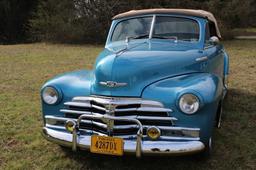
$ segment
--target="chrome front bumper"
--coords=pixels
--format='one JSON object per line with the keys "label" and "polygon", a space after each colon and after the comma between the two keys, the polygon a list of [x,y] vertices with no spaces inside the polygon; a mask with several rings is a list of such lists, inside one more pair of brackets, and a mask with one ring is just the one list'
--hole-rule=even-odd
{"label": "chrome front bumper", "polygon": [[205,147],[201,141],[156,141],[142,140],[143,136],[143,127],[139,120],[131,118],[122,118],[113,116],[105,115],[92,115],[82,114],[78,119],[76,123],[76,127],[72,134],[68,132],[56,130],[46,127],[43,128],[43,136],[50,141],[66,146],[71,146],[74,151],[77,150],[77,147],[81,149],[90,149],[91,143],[91,135],[85,135],[79,134],[79,130],[80,122],[84,119],[88,118],[105,120],[111,120],[128,121],[133,122],[137,124],[139,128],[138,129],[137,136],[136,140],[132,139],[124,139],[124,149],[123,147],[125,153],[136,153],[136,156],[139,157],[143,154],[174,154],[172,155],[181,154],[186,154],[198,152],[202,151]]}
{"label": "chrome front bumper", "polygon": [[[202,151],[204,149],[204,145],[202,142],[198,141],[187,141],[183,142],[177,141],[178,142],[162,141],[142,141],[141,144],[141,153],[144,154],[167,154],[174,155],[194,153]],[[48,140],[63,146],[72,147],[72,141],[73,135],[67,132],[63,132],[44,127],[43,130],[43,136]],[[91,136],[89,136],[81,135],[77,137],[77,145],[80,149],[84,149],[89,150],[91,145]],[[136,153],[136,141],[128,140],[124,140],[124,152],[127,153]]]}
{"label": "chrome front bumper", "polygon": [[[168,154],[172,155],[186,154],[199,152],[203,150],[205,146],[202,142],[198,141],[186,141],[182,142],[178,141],[176,142],[172,141],[142,141],[141,149],[141,153],[144,154]],[[54,142],[60,145],[65,146],[72,147],[72,134],[65,132],[58,131],[48,128],[44,127],[43,130],[43,136],[48,140],[52,142]],[[90,149],[91,141],[91,136],[80,135],[77,139],[77,146],[81,149],[89,150]],[[136,153],[136,141],[134,140],[124,140],[124,153]]]}

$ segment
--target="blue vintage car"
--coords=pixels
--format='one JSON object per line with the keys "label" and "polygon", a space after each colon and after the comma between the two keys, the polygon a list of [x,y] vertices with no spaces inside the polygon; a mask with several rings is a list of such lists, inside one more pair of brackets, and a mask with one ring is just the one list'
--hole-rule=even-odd
{"label": "blue vintage car", "polygon": [[211,152],[213,131],[215,126],[220,127],[223,100],[227,91],[227,80],[229,65],[228,55],[219,41],[221,37],[216,20],[212,14],[202,10],[168,9],[149,9],[132,11],[116,15],[113,19],[104,50],[100,53],[95,63],[93,70],[83,70],[62,74],[50,80],[43,85],[41,92],[43,118],[44,122],[43,135],[48,140],[63,146],[70,146],[73,150],[82,149],[89,150],[94,153],[116,155],[122,155],[126,153],[134,153],[138,157],[144,154],[164,154],[171,155],[201,152],[207,154]]}

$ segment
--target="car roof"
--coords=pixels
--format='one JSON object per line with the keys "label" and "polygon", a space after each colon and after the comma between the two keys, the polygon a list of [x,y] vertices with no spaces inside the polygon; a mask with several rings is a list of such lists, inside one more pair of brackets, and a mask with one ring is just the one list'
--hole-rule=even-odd
{"label": "car roof", "polygon": [[217,22],[213,14],[207,11],[202,10],[186,9],[173,9],[161,8],[158,8],[154,9],[147,9],[137,10],[133,10],[119,14],[113,17],[112,19],[114,20],[119,19],[136,16],[150,14],[167,14],[184,15],[193,16],[203,18],[205,18],[213,23],[214,23],[215,27],[216,35],[217,37],[221,38],[221,36],[220,32],[218,28]]}

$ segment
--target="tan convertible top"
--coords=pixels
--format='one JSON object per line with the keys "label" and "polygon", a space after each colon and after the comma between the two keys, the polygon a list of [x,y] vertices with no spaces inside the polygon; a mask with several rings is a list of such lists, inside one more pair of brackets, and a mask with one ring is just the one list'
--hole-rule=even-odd
{"label": "tan convertible top", "polygon": [[222,37],[218,28],[217,22],[215,18],[212,13],[202,10],[184,9],[170,9],[160,8],[158,9],[149,9],[137,10],[133,10],[123,13],[117,15],[112,18],[113,20],[118,19],[129,17],[137,16],[141,15],[152,14],[172,14],[185,15],[194,16],[198,17],[205,18],[214,23],[215,27],[216,35],[217,36],[220,38]]}

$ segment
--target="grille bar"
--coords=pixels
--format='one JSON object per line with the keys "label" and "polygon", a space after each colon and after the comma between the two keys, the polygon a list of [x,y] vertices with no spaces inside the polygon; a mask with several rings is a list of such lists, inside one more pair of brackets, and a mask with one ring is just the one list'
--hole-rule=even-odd
{"label": "grille bar", "polygon": [[79,116],[84,115],[88,115],[87,120],[88,122],[81,122],[81,129],[91,130],[95,132],[106,134],[109,129],[109,122],[107,121],[97,119],[93,119],[94,116],[99,117],[103,115],[108,115],[113,116],[120,119],[112,120],[112,129],[114,130],[112,135],[129,135],[134,135],[134,134],[138,128],[134,122],[124,122],[119,120],[122,119],[135,119],[139,120],[142,124],[144,128],[151,126],[173,127],[175,121],[178,119],[169,115],[173,112],[171,108],[165,108],[161,102],[139,98],[112,97],[94,96],[88,96],[86,97],[75,97],[70,101],[64,103],[65,107],[59,110],[62,112],[66,118],[78,119]]}
{"label": "grille bar", "polygon": [[[199,133],[200,129],[201,128],[190,128],[184,127],[168,126],[158,126],[159,129],[164,130],[175,130],[179,131],[180,129],[180,131],[184,130],[189,131],[198,131]],[[62,121],[61,125],[62,124],[63,124],[68,120],[72,120],[76,122],[78,120],[76,119],[67,118],[61,117],[51,116],[47,115],[46,117],[45,115],[46,122],[52,121],[53,122]],[[115,125],[114,128],[119,129],[137,128],[138,128],[138,126],[134,124],[135,125]],[[90,124],[94,123],[100,125],[105,125],[105,124],[97,122],[95,122],[87,120],[82,120],[82,123],[90,123]],[[150,126],[144,125],[143,126],[144,128],[148,128]],[[54,124],[56,123],[52,123],[50,124]]]}
{"label": "grille bar", "polygon": [[[162,132],[161,138],[159,139],[168,140],[199,140],[199,133],[200,129],[198,128],[174,127],[176,126],[158,126],[158,127]],[[108,135],[108,127],[106,123],[97,121],[92,118],[91,120],[86,119],[81,119],[80,125],[80,129],[79,129],[81,132],[90,133],[101,135]],[[136,138],[136,133],[140,127],[136,124],[126,124],[124,125],[117,125],[113,126],[113,132],[114,132],[113,136],[125,138]],[[46,117],[45,115],[46,123],[46,127],[48,127],[58,129],[65,129],[64,126],[66,121],[68,120],[72,120],[76,122],[79,120],[75,119],[59,117],[58,117],[47,115]],[[144,135],[148,127],[151,127],[148,125],[142,125],[142,128],[144,132]],[[94,115],[87,115],[87,117],[94,117]],[[104,115],[100,115],[100,114],[95,117],[101,117]],[[116,117],[114,118],[118,119],[120,118]],[[121,118],[124,119],[128,119],[126,118]]]}
{"label": "grille bar", "polygon": [[157,107],[163,107],[163,104],[159,102],[150,100],[144,100],[140,98],[117,98],[107,97],[93,96],[90,96],[86,97],[75,97],[74,96],[73,101],[81,102],[85,102],[89,103],[92,102],[99,103],[103,105],[114,104],[119,106],[132,105],[137,105],[135,104],[141,105]]}
{"label": "grille bar", "polygon": [[[143,107],[135,108],[127,108],[119,109],[115,109],[116,112],[131,112],[129,111],[138,112],[172,112],[172,110],[170,109],[157,107],[156,109],[156,107],[152,107],[142,106]],[[71,106],[85,108],[93,108],[98,109],[103,111],[107,111],[107,109],[103,107],[92,104],[93,105],[86,103],[70,102],[66,102],[65,104],[64,102],[64,105],[69,106]]]}
{"label": "grille bar", "polygon": [[[171,121],[175,121],[178,119],[174,117],[164,117],[148,116],[143,116],[133,115],[131,116],[117,116],[115,117],[130,118],[135,118],[141,120],[160,120]],[[88,112],[86,111],[78,111],[66,109],[62,109],[59,111],[66,113],[72,113],[81,115],[82,114],[87,114],[98,115],[99,113]]]}
{"label": "grille bar", "polygon": [[[131,111],[138,112],[136,111],[141,112],[139,111],[144,112],[172,112],[172,110],[167,108],[156,107],[150,106],[141,106],[143,107],[133,108],[127,108],[119,109],[115,109],[116,112],[126,112]],[[88,103],[76,102],[67,102],[65,103],[64,104],[64,105],[69,106],[79,107],[86,108],[90,108],[94,107],[93,108],[105,111],[107,111],[107,109],[103,107]]]}
{"label": "grille bar", "polygon": [[[170,135],[163,133],[160,139],[167,140],[199,140],[199,133],[200,129],[198,128],[175,127],[174,127],[158,126],[159,129],[163,132],[168,131]],[[107,125],[103,123],[88,120],[82,119],[81,122],[79,131],[86,133],[90,133],[107,136],[108,135],[107,130]],[[132,139],[136,138],[136,131],[137,133],[139,127],[136,123],[132,125],[115,125],[112,129],[118,133],[112,136],[128,139]],[[72,120],[76,122],[77,122],[77,119],[73,119],[60,117],[50,116],[46,115],[48,116],[45,116],[46,122],[46,127],[65,130],[63,129],[65,129],[64,125],[67,120]],[[125,134],[122,130],[129,130],[130,128],[130,132],[134,132],[129,134]],[[146,125],[142,125],[144,132],[149,126]],[[196,135],[188,135],[195,133],[196,133]],[[144,135],[143,137],[145,138],[148,136]],[[95,127],[98,127],[102,130],[100,130]],[[94,129],[96,128],[97,130]]]}

